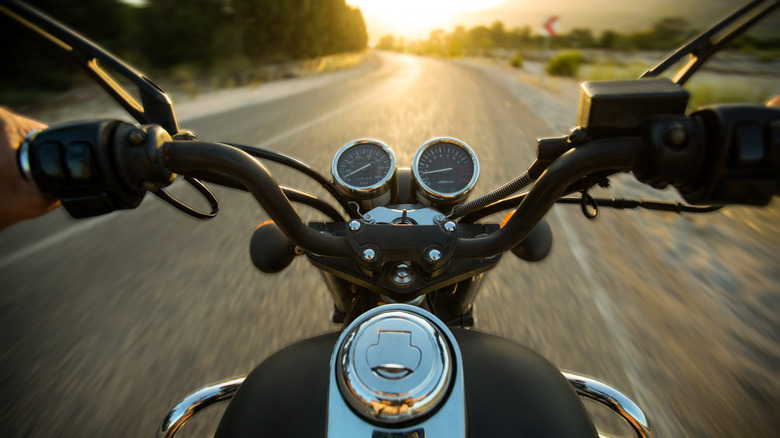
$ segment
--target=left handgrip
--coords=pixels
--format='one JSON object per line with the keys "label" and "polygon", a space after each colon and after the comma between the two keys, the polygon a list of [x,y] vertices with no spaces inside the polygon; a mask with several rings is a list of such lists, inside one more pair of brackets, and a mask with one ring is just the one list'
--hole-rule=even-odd
{"label": "left handgrip", "polygon": [[42,192],[60,199],[67,212],[74,218],[91,217],[123,209],[131,209],[138,206],[146,193],[171,183],[175,177],[162,163],[161,146],[171,139],[167,132],[158,125],[137,126],[114,120],[95,120],[97,121],[69,123],[30,133],[19,148],[18,159],[23,175]]}

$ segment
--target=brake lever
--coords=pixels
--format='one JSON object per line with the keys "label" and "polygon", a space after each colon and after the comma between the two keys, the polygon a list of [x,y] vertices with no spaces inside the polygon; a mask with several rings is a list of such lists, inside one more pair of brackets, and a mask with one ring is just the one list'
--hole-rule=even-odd
{"label": "brake lever", "polygon": [[[689,41],[683,46],[673,52],[657,64],[643,73],[639,78],[656,78],[686,56],[690,57],[689,61],[677,74],[674,79],[674,83],[682,85],[713,55],[729,42],[744,32],[779,6],[780,0],[771,0],[768,4],[766,0],[754,0],[736,11]],[[763,4],[765,5],[751,16],[737,25],[734,24]],[[718,35],[725,31],[722,35]]]}
{"label": "brake lever", "polygon": [[[6,0],[0,6],[0,12],[44,37],[64,51],[72,60],[91,77],[119,104],[137,121],[142,124],[156,124],[161,126],[173,137],[180,131],[171,101],[164,90],[144,75],[85,37],[42,12],[17,0]],[[141,103],[137,101],[130,92],[119,83],[100,64],[111,69],[138,87]]]}

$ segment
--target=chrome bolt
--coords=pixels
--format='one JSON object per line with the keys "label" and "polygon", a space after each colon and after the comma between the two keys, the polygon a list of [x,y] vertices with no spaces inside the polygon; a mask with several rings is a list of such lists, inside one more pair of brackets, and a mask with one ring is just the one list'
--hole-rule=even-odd
{"label": "chrome bolt", "polygon": [[140,129],[133,129],[127,136],[127,140],[129,144],[135,146],[139,146],[145,143],[148,137],[147,133]]}
{"label": "chrome bolt", "polygon": [[445,215],[439,214],[434,217],[434,221],[437,223],[441,223],[445,221],[446,219]]}
{"label": "chrome bolt", "polygon": [[360,222],[356,220],[353,220],[349,222],[348,226],[350,230],[355,231],[359,230],[361,226]]}
{"label": "chrome bolt", "polygon": [[391,279],[395,284],[402,285],[406,285],[410,283],[414,278],[414,274],[411,268],[406,264],[402,263],[393,268],[391,275]]}
{"label": "chrome bolt", "polygon": [[428,259],[434,262],[438,261],[440,260],[442,255],[440,251],[436,249],[432,249],[428,251],[428,256],[427,254]]}
{"label": "chrome bolt", "polygon": [[364,221],[368,223],[372,223],[373,221],[373,217],[369,214],[367,214],[363,216]]}
{"label": "chrome bolt", "polygon": [[374,250],[370,248],[363,250],[362,256],[365,261],[371,261],[375,258],[376,254]]}
{"label": "chrome bolt", "polygon": [[449,232],[453,232],[456,231],[457,227],[456,223],[452,221],[447,221],[444,225],[444,229]]}

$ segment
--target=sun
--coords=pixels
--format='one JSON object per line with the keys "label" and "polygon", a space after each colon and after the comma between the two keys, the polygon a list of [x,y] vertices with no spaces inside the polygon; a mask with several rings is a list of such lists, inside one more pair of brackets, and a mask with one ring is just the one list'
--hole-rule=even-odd
{"label": "sun", "polygon": [[410,37],[418,37],[426,34],[431,30],[452,25],[450,21],[456,14],[464,12],[471,12],[494,7],[504,2],[506,0],[347,0],[347,3],[360,8],[370,28],[374,24],[385,32]]}

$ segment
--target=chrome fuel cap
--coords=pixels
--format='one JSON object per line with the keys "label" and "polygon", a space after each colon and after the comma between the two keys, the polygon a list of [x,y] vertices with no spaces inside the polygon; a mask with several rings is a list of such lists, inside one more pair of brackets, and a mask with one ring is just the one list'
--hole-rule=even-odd
{"label": "chrome fuel cap", "polygon": [[452,379],[452,354],[446,338],[434,324],[417,314],[394,310],[389,310],[374,315],[351,328],[338,351],[336,371],[339,390],[343,397],[354,410],[367,419],[381,423],[394,424],[419,418],[434,411],[444,400]]}

